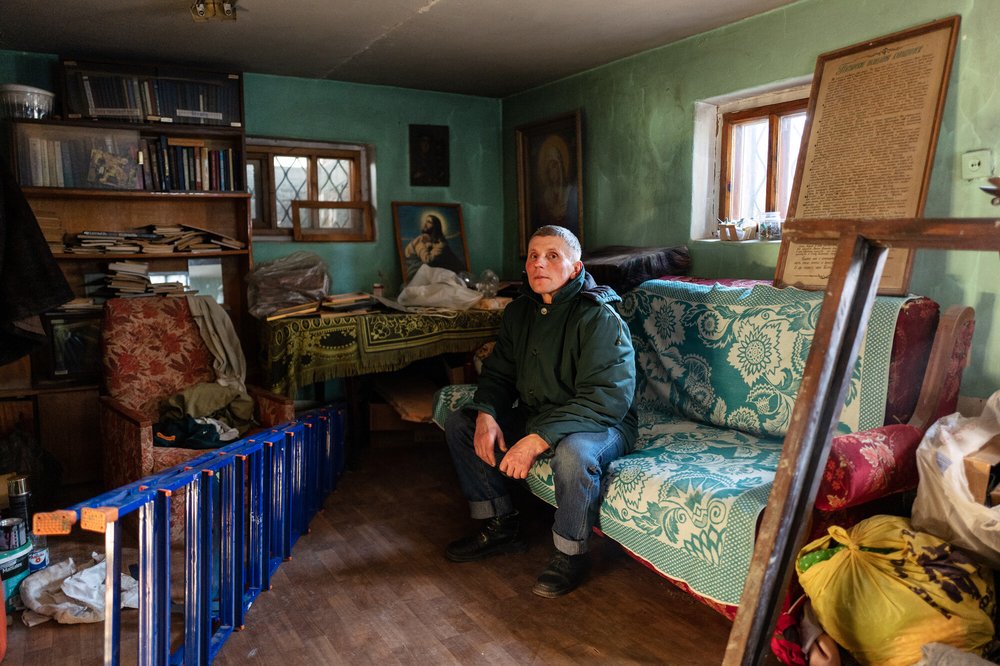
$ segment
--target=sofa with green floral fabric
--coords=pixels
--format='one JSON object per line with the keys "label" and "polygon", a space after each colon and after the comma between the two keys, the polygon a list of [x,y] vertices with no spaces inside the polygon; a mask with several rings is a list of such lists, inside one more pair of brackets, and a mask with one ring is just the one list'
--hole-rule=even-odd
{"label": "sofa with green floral fabric", "polygon": [[[636,352],[639,435],[635,450],[612,464],[606,476],[598,529],[641,561],[728,617],[734,618],[750,562],[759,517],[766,504],[818,316],[823,293],[775,288],[764,282],[740,281],[733,287],[693,278],[647,281],[624,295],[619,310],[630,329]],[[816,526],[843,521],[850,511],[870,501],[915,486],[917,480],[914,453],[925,428],[938,416],[953,411],[972,332],[971,308],[955,308],[939,318],[939,306],[926,297],[877,297],[860,356],[854,371],[816,505]],[[475,386],[463,385],[442,388],[436,399],[434,417],[438,424],[470,398]],[[544,456],[533,467],[526,482],[533,494],[555,505],[551,466]],[[931,386],[921,387],[926,370]]]}

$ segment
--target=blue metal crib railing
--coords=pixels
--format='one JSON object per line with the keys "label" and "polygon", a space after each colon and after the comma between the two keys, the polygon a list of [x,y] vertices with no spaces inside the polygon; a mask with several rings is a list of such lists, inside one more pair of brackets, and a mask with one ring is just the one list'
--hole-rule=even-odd
{"label": "blue metal crib railing", "polygon": [[[82,529],[104,534],[107,566],[104,633],[104,663],[117,666],[121,656],[121,589],[123,520],[134,513],[138,519],[138,665],[210,664],[232,632],[243,627],[247,611],[261,591],[269,589],[271,578],[280,563],[290,558],[293,545],[336,485],[344,466],[345,407],[337,405],[313,410],[292,421],[207,452],[179,465],[60,511],[35,514],[33,527],[38,534],[67,535],[78,522]],[[180,492],[185,491],[183,642],[171,647],[170,555],[171,551],[171,500]]]}

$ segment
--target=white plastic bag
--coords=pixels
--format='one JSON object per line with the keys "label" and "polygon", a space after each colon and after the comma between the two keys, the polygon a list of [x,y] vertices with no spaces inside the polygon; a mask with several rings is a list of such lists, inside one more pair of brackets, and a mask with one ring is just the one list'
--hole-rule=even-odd
{"label": "white plastic bag", "polygon": [[276,310],[323,299],[329,293],[331,281],[325,262],[316,253],[297,251],[270,262],[259,264],[246,278],[248,285],[248,311],[254,317],[262,319]]}
{"label": "white plastic bag", "polygon": [[[94,564],[77,566],[71,558],[31,574],[22,583],[21,596],[27,609],[23,615],[24,622],[29,626],[43,622],[51,617],[64,624],[90,623],[104,621],[104,599],[106,568],[103,556],[93,553]],[[121,573],[121,604],[123,608],[138,608],[138,583],[133,577]]]}
{"label": "white plastic bag", "polygon": [[966,418],[956,413],[941,418],[929,428],[916,452],[919,477],[917,496],[912,509],[913,528],[930,533],[968,551],[972,556],[995,569],[1000,568],[1000,506],[988,507],[975,501],[969,489],[963,460],[967,455],[976,451],[1000,431],[1000,390],[988,399],[980,417]]}
{"label": "white plastic bag", "polygon": [[478,291],[468,288],[460,277],[454,271],[422,264],[398,297],[398,302],[405,306],[437,307],[458,310],[466,310],[482,299],[482,294]]}

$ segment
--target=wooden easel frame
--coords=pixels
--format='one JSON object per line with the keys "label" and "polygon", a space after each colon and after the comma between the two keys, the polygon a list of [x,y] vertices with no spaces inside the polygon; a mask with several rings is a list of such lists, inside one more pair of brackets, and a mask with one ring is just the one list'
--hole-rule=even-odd
{"label": "wooden easel frame", "polygon": [[832,439],[832,431],[839,417],[851,372],[878,287],[889,248],[1000,251],[1000,218],[972,218],[968,219],[798,220],[787,223],[782,236],[792,241],[836,243],[837,251],[816,329],[771,492],[763,518],[735,622],[729,638],[724,662],[726,666],[761,664],[769,648],[769,642],[794,565],[794,560],[803,543]]}

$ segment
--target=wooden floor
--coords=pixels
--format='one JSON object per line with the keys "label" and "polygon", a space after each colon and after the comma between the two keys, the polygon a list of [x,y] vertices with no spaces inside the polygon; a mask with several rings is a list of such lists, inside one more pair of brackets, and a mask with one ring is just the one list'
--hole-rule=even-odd
{"label": "wooden floor", "polygon": [[[229,638],[215,664],[278,664],[285,666],[324,664],[717,664],[721,661],[731,624],[630,558],[611,541],[592,538],[594,564],[590,579],[574,593],[552,601],[532,595],[531,586],[551,554],[551,509],[526,493],[516,495],[525,517],[529,552],[458,565],[444,560],[443,546],[472,528],[443,442],[382,437],[362,457],[357,469],[348,472],[293,550],[293,558],[279,568],[270,591],[261,594],[248,614],[246,628]],[[49,664],[99,664],[102,660],[101,625],[61,625],[51,622],[27,629],[16,615],[9,629],[6,665]],[[53,543],[52,552],[85,554],[100,544]],[[135,638],[123,640],[123,663],[134,663]],[[134,632],[136,611],[126,611],[122,633]]]}

